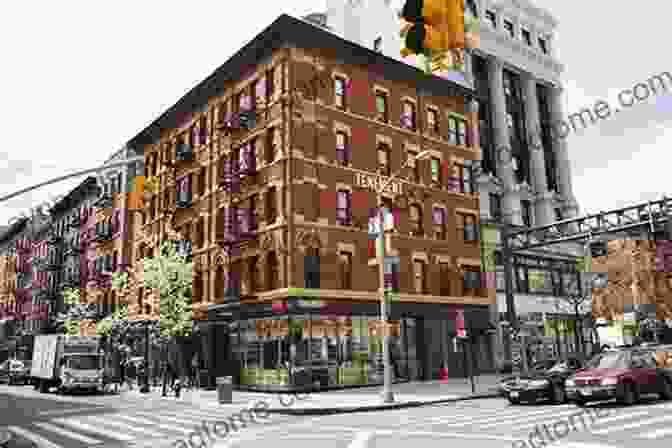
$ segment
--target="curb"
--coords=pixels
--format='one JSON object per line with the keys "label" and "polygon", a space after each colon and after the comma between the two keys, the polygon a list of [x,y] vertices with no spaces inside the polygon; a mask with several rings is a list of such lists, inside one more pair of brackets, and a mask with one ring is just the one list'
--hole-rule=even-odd
{"label": "curb", "polygon": [[329,415],[389,410],[393,410],[426,406],[488,398],[496,398],[502,396],[497,392],[494,391],[485,393],[453,398],[427,401],[412,401],[403,403],[348,407],[328,408],[305,408],[301,409],[295,408],[282,408],[268,409],[266,412],[273,414],[302,416],[319,415]]}

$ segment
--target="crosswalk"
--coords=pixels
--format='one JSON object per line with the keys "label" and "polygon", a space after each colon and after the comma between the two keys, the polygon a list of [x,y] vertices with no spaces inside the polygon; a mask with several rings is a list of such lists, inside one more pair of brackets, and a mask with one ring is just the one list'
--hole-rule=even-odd
{"label": "crosswalk", "polygon": [[539,427],[542,431],[545,427],[552,431],[554,426],[569,432],[585,432],[589,434],[604,436],[610,435],[645,440],[672,440],[672,403],[661,402],[632,407],[591,407],[581,408],[571,404],[556,406],[510,406],[479,409],[475,408],[447,406],[441,408],[441,415],[420,413],[405,413],[401,419],[405,427],[411,425],[415,427],[440,431],[456,431],[468,433],[511,435],[517,437],[527,436]]}
{"label": "crosswalk", "polygon": [[[175,441],[186,438],[205,422],[226,421],[231,415],[235,414],[235,410],[222,410],[191,408],[173,408],[153,411],[143,410],[128,410],[109,413],[86,415],[49,416],[43,421],[35,421],[21,425],[9,426],[8,430],[35,443],[38,448],[79,448],[120,443],[152,441],[150,446],[174,446]],[[257,418],[255,422],[262,424],[278,417],[272,415],[267,418]]]}

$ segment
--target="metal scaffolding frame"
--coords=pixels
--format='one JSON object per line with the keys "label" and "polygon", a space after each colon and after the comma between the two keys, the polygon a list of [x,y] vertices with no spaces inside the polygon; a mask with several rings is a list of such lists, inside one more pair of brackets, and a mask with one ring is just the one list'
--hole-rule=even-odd
{"label": "metal scaffolding frame", "polygon": [[501,239],[502,243],[502,258],[504,270],[507,311],[507,319],[509,323],[509,330],[505,339],[505,350],[507,358],[511,360],[511,335],[518,330],[518,322],[516,315],[513,282],[513,265],[515,254],[544,246],[573,242],[589,244],[594,237],[610,234],[641,235],[644,231],[653,236],[668,225],[669,213],[672,208],[672,199],[664,197],[659,200],[647,202],[608,211],[560,221],[547,225],[520,229],[507,225],[503,226]]}

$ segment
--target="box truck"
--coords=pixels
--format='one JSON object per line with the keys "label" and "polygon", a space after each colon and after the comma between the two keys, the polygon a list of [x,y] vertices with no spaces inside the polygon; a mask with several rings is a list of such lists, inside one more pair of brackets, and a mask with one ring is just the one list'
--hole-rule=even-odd
{"label": "box truck", "polygon": [[56,387],[60,393],[77,389],[87,389],[95,392],[102,388],[103,378],[103,356],[100,350],[100,337],[93,336],[40,335],[35,336],[31,375],[37,388],[44,393],[48,392],[50,388]]}

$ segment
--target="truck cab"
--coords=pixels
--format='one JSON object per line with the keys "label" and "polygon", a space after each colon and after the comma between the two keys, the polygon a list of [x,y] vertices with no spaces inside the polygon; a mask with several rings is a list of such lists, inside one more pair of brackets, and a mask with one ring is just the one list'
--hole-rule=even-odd
{"label": "truck cab", "polygon": [[102,387],[103,379],[103,363],[101,354],[83,353],[68,353],[63,356],[60,361],[60,370],[59,374],[60,384],[59,388],[62,390],[87,389],[98,389]]}

